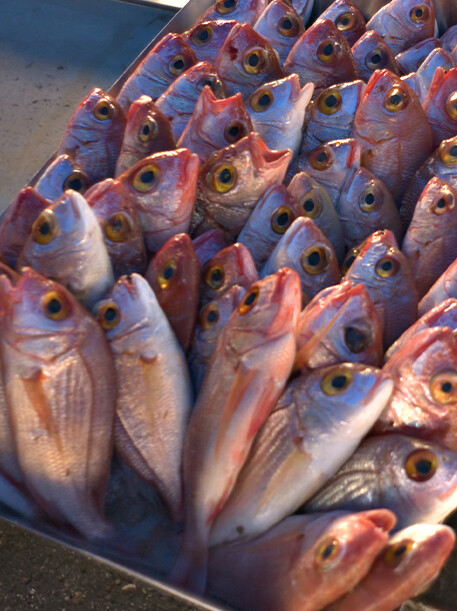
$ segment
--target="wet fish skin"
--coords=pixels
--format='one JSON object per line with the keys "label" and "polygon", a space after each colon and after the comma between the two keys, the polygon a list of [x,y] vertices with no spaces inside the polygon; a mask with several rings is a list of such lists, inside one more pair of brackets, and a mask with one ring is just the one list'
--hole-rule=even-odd
{"label": "wet fish skin", "polygon": [[160,97],[175,79],[196,63],[197,59],[194,52],[180,34],[170,33],[164,36],[150,51],[123,85],[117,97],[117,101],[126,113],[132,103],[143,95],[147,95],[154,100]]}
{"label": "wet fish skin", "polygon": [[[384,508],[376,511],[353,514],[338,512],[308,516],[291,516],[263,535],[252,540],[215,548],[210,555],[209,590],[242,611],[316,611],[325,607],[350,589],[364,576],[387,541],[389,531],[395,523],[395,516]],[[326,551],[332,557],[326,562],[322,559]]]}
{"label": "wet fish skin", "polygon": [[281,0],[272,0],[263,11],[253,26],[254,30],[269,42],[278,53],[281,65],[283,65],[292,47],[298,38],[306,31],[302,21],[292,5]]}
{"label": "wet fish skin", "polygon": [[229,242],[223,232],[214,228],[205,232],[193,240],[193,247],[202,267],[219,251],[228,246],[229,246]]}
{"label": "wet fish skin", "polygon": [[363,14],[351,0],[335,0],[319,17],[319,19],[328,19],[332,21],[341,32],[348,42],[351,47],[356,43],[359,38],[365,34],[366,30],[366,23]]}
{"label": "wet fish skin", "polygon": [[[340,510],[353,511],[362,511],[380,506],[389,509],[395,513],[398,520],[396,528],[401,529],[419,522],[438,523],[454,510],[457,500],[457,473],[456,469],[457,455],[441,445],[407,436],[391,433],[366,438],[346,463],[314,497],[303,508],[306,513]],[[418,473],[418,467],[423,469],[423,473]]]}
{"label": "wet fish skin", "polygon": [[397,64],[404,75],[414,72],[416,72],[428,55],[436,48],[441,48],[441,43],[439,39],[435,38],[429,38],[419,42],[400,53],[395,57]]}
{"label": "wet fish skin", "polygon": [[454,260],[452,264],[445,270],[432,286],[428,292],[423,296],[419,303],[418,310],[420,316],[422,316],[433,308],[437,306],[449,298],[457,298],[457,260]]}
{"label": "wet fish skin", "polygon": [[[381,371],[364,365],[344,363],[327,367],[299,376],[289,383],[255,440],[248,459],[240,473],[232,493],[216,519],[211,530],[211,546],[258,536],[294,512],[324,485],[327,480],[338,470],[351,455],[384,408],[392,392],[393,384]],[[343,387],[333,391],[333,381],[342,381]],[[322,445],[323,437],[328,441]],[[327,451],[330,445],[333,452]]]}
{"label": "wet fish skin", "polygon": [[121,148],[117,162],[115,175],[117,176],[145,157],[157,152],[176,149],[176,144],[171,131],[170,122],[160,110],[149,96],[143,95],[132,103],[127,114],[125,129]]}
{"label": "wet fish skin", "polygon": [[137,273],[119,279],[108,298],[98,304],[97,311],[98,320],[104,329],[114,356],[117,378],[117,395],[114,435],[116,450],[132,469],[144,480],[155,487],[166,504],[172,519],[179,520],[182,516],[181,452],[193,398],[185,357],[162,309],[147,281]]}
{"label": "wet fish skin", "polygon": [[19,270],[28,265],[45,276],[59,282],[71,291],[78,300],[89,309],[114,285],[114,279],[112,267],[97,218],[83,196],[76,191],[68,190],[56,202],[41,212],[34,222],[17,264]]}
{"label": "wet fish skin", "polygon": [[359,78],[368,81],[371,77],[374,71],[380,69],[388,69],[396,75],[400,75],[400,71],[395,59],[394,54],[388,45],[376,30],[368,30],[354,45],[351,49]]}
{"label": "wet fish skin", "polygon": [[457,43],[457,26],[452,24],[441,37],[441,42],[442,48],[446,50],[447,52],[451,53],[455,47]]}
{"label": "wet fish skin", "polygon": [[198,61],[206,61],[213,65],[218,57],[221,48],[227,36],[237,21],[233,20],[221,20],[218,15],[217,19],[204,21],[198,20],[196,24],[191,28],[182,34],[183,38],[195,54]]}
{"label": "wet fish skin", "polygon": [[442,48],[438,47],[431,52],[423,61],[417,71],[402,78],[415,92],[423,107],[437,68],[441,66],[446,69],[452,69],[457,65],[451,55]]}
{"label": "wet fish skin", "polygon": [[101,89],[95,87],[84,99],[75,110],[68,123],[57,151],[56,155],[68,154],[88,177],[94,183],[114,175],[116,162],[121,146],[126,120],[125,115],[119,103]]}
{"label": "wet fish skin", "polygon": [[423,593],[443,567],[455,544],[455,533],[451,527],[443,525],[415,524],[393,535],[372,566],[367,576],[349,593],[328,607],[328,611],[390,611],[397,608],[408,599]]}
{"label": "wet fish skin", "polygon": [[439,146],[443,140],[448,139],[457,135],[457,94],[455,93],[457,89],[457,67],[448,70],[438,66],[431,82],[429,91],[424,102],[424,111],[432,129],[434,138],[433,143],[435,147]]}
{"label": "wet fish skin", "polygon": [[61,197],[65,190],[70,189],[77,191],[82,194],[85,192],[92,182],[87,174],[79,167],[69,154],[60,154],[50,163],[34,185],[34,189],[43,197],[52,202]]}
{"label": "wet fish skin", "polygon": [[249,24],[253,26],[262,12],[265,8],[267,4],[267,0],[220,0],[211,5],[198,19],[197,23],[210,20],[235,20],[241,24]]}
{"label": "wet fish skin", "polygon": [[69,523],[88,539],[105,537],[112,531],[103,514],[104,497],[110,469],[113,440],[113,428],[116,387],[113,359],[107,342],[98,324],[66,289],[27,267],[14,285],[4,274],[0,278],[1,305],[3,310],[1,347],[7,398],[9,404],[19,461],[27,487],[35,499],[52,519]]}

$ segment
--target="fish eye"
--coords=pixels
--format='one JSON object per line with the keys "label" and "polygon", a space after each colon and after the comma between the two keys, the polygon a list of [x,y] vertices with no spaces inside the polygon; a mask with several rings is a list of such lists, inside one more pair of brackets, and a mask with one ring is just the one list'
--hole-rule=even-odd
{"label": "fish eye", "polygon": [[338,42],[331,40],[327,40],[320,43],[317,49],[317,57],[321,62],[326,64],[335,62],[341,55],[342,51],[341,46]]}
{"label": "fish eye", "polygon": [[415,5],[410,12],[410,17],[411,21],[415,24],[422,24],[429,20],[430,14],[429,8],[425,5]]}
{"label": "fish eye", "polygon": [[399,265],[396,259],[390,256],[384,256],[376,263],[375,268],[375,272],[379,277],[383,278],[387,278],[396,274],[399,269]]}
{"label": "fish eye", "polygon": [[248,131],[247,126],[243,122],[239,121],[233,121],[228,123],[224,130],[224,137],[227,142],[231,144],[236,142],[247,135]]}
{"label": "fish eye", "polygon": [[257,48],[248,51],[243,55],[242,64],[244,69],[246,73],[254,75],[254,74],[258,74],[264,70],[266,66],[266,57],[265,50],[261,48]]}
{"label": "fish eye", "polygon": [[71,311],[71,305],[67,297],[61,292],[57,290],[51,290],[45,294],[41,300],[41,308],[45,316],[51,320],[59,322],[67,318]]}
{"label": "fish eye", "polygon": [[158,286],[163,290],[168,288],[171,282],[175,275],[177,268],[177,262],[173,259],[167,261],[161,270],[157,278]]}
{"label": "fish eye", "polygon": [[139,129],[138,133],[138,137],[141,142],[147,142],[152,140],[156,138],[158,134],[159,130],[158,124],[156,120],[152,117],[148,117],[142,124]]}
{"label": "fish eye", "polygon": [[417,482],[423,482],[432,478],[436,471],[439,465],[438,459],[434,453],[427,449],[420,449],[412,452],[407,458],[405,462],[405,470],[408,477]]}
{"label": "fish eye", "polygon": [[296,15],[292,13],[286,13],[278,22],[277,28],[280,34],[287,37],[292,37],[297,35],[299,31],[300,27],[300,22]]}
{"label": "fish eye", "polygon": [[260,292],[258,287],[254,286],[247,292],[243,299],[238,307],[238,312],[243,315],[250,311],[254,306],[257,302],[259,297]]}
{"label": "fish eye", "polygon": [[132,231],[132,223],[130,218],[125,212],[118,212],[109,217],[105,222],[103,226],[103,231],[106,238],[112,242],[121,243],[128,240]]}
{"label": "fish eye", "polygon": [[387,55],[383,49],[379,48],[375,48],[367,54],[365,60],[365,64],[368,69],[372,71],[383,68],[387,63]]}
{"label": "fish eye", "polygon": [[327,269],[330,263],[329,253],[327,253],[327,249],[321,246],[312,246],[301,253],[300,262],[303,269],[308,275],[318,275]]}
{"label": "fish eye", "polygon": [[202,46],[208,44],[211,40],[213,36],[213,28],[209,23],[204,25],[200,25],[194,29],[190,37],[192,41],[195,45]]}
{"label": "fish eye", "polygon": [[372,337],[368,336],[365,332],[353,326],[349,326],[344,329],[344,341],[347,347],[352,353],[357,354],[369,348],[372,343]]}
{"label": "fish eye", "polygon": [[49,209],[44,209],[39,215],[32,225],[31,235],[34,242],[43,245],[49,244],[60,232],[60,227],[56,216],[53,211]]}
{"label": "fish eye", "polygon": [[414,543],[411,539],[406,539],[395,543],[388,546],[384,554],[383,559],[386,564],[391,567],[394,568],[398,566],[406,555],[412,550]]}
{"label": "fish eye", "polygon": [[452,370],[439,372],[431,378],[429,386],[430,392],[434,400],[443,405],[457,401],[457,372]]}
{"label": "fish eye", "polygon": [[346,274],[349,269],[358,255],[361,249],[357,248],[352,248],[347,254],[343,262],[342,267],[342,275]]}
{"label": "fish eye", "polygon": [[384,100],[384,107],[390,112],[397,112],[403,110],[409,104],[409,99],[407,93],[398,86],[394,86],[387,94]]}
{"label": "fish eye", "polygon": [[106,331],[108,331],[116,327],[119,323],[121,319],[121,314],[119,309],[116,303],[112,301],[108,301],[100,305],[99,310],[98,308],[97,318],[102,328]]}
{"label": "fish eye", "polygon": [[130,183],[137,192],[146,193],[151,191],[156,188],[160,178],[160,169],[156,164],[150,163],[142,166],[133,176]]}
{"label": "fish eye", "polygon": [[170,61],[168,66],[170,74],[174,76],[178,76],[187,70],[188,66],[188,61],[186,57],[182,54],[178,54]]}
{"label": "fish eye", "polygon": [[238,5],[238,0],[219,0],[216,4],[215,8],[218,13],[223,14],[227,14],[235,11]]}
{"label": "fish eye", "polygon": [[209,75],[209,76],[202,78],[199,82],[197,86],[200,91],[206,86],[210,88],[216,96],[222,93],[224,86],[222,82],[218,77],[213,75]]}
{"label": "fish eye", "polygon": [[451,120],[456,121],[457,121],[457,91],[454,91],[448,98],[445,105],[445,109],[447,114]]}
{"label": "fish eye", "polygon": [[115,112],[115,108],[112,103],[105,99],[102,99],[98,101],[93,110],[93,114],[96,119],[100,121],[106,121],[112,118]]}
{"label": "fish eye", "polygon": [[217,166],[207,174],[207,182],[213,191],[223,194],[228,192],[235,186],[237,178],[236,170],[232,165],[224,163]]}
{"label": "fish eye", "polygon": [[321,388],[324,393],[329,396],[335,396],[345,391],[350,385],[353,379],[353,373],[351,369],[343,366],[337,366],[325,374],[321,380]]}
{"label": "fish eye", "polygon": [[451,210],[455,207],[455,200],[454,196],[450,193],[446,193],[442,196],[433,204],[432,209],[433,213],[437,215],[441,215]]}
{"label": "fish eye", "polygon": [[309,162],[312,168],[318,171],[322,171],[326,170],[331,167],[333,163],[334,157],[333,153],[329,147],[324,145],[317,148],[310,152],[309,157]]}
{"label": "fish eye", "polygon": [[314,556],[315,567],[324,572],[328,570],[332,570],[337,563],[341,551],[341,547],[339,541],[331,536],[327,536],[318,544]]}
{"label": "fish eye", "polygon": [[305,216],[313,219],[319,217],[323,209],[322,204],[319,200],[311,190],[303,195],[301,199],[300,204],[303,210]]}
{"label": "fish eye", "polygon": [[339,111],[341,107],[342,103],[342,98],[338,88],[333,88],[323,92],[319,96],[317,102],[318,107],[321,112],[326,115],[331,115]]}
{"label": "fish eye", "polygon": [[261,89],[256,92],[251,96],[250,101],[250,105],[253,111],[258,112],[262,112],[266,110],[270,107],[273,102],[274,98],[273,93],[268,89]]}
{"label": "fish eye", "polygon": [[219,310],[216,304],[209,304],[201,310],[200,317],[200,323],[204,330],[207,330],[217,324],[220,316],[219,314]]}
{"label": "fish eye", "polygon": [[452,143],[444,142],[439,146],[439,154],[442,161],[445,165],[450,166],[457,164],[457,139],[453,139]]}
{"label": "fish eye", "polygon": [[81,170],[74,170],[65,180],[62,186],[63,191],[70,189],[80,193],[84,193],[87,189],[89,185],[89,177]]}
{"label": "fish eye", "polygon": [[214,290],[218,290],[224,285],[225,279],[225,275],[223,266],[219,264],[215,264],[208,267],[204,274],[204,283],[209,287]]}
{"label": "fish eye", "polygon": [[278,234],[284,234],[295,218],[295,216],[291,208],[287,206],[281,206],[272,213],[271,219],[271,227],[274,232]]}
{"label": "fish eye", "polygon": [[362,211],[366,213],[370,213],[378,210],[381,206],[381,201],[376,196],[374,187],[369,186],[362,192],[359,198],[359,206]]}
{"label": "fish eye", "polygon": [[335,22],[336,27],[342,32],[352,30],[357,26],[357,19],[356,14],[352,11],[348,11],[341,14],[336,17]]}

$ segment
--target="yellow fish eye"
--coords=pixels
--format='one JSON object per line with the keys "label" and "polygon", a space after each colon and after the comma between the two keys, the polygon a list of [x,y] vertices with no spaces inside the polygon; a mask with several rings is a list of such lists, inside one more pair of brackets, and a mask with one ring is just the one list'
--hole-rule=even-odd
{"label": "yellow fish eye", "polygon": [[300,27],[300,23],[296,16],[292,13],[286,13],[278,22],[277,28],[280,34],[286,37],[292,37],[297,35],[299,31]]}
{"label": "yellow fish eye", "polygon": [[314,557],[315,566],[321,571],[331,570],[335,565],[340,554],[341,548],[339,541],[331,536],[328,536],[323,538],[321,542],[317,546]]}
{"label": "yellow fish eye", "polygon": [[70,189],[76,191],[80,193],[84,193],[87,189],[89,185],[89,179],[87,175],[81,170],[74,170],[65,180],[62,186],[63,191]]}
{"label": "yellow fish eye", "polygon": [[274,100],[274,96],[270,89],[262,88],[253,94],[250,99],[250,106],[254,112],[263,112],[269,108]]}
{"label": "yellow fish eye", "polygon": [[359,206],[362,211],[366,213],[370,213],[376,211],[381,207],[381,203],[378,198],[376,198],[375,190],[373,187],[369,186],[362,192],[359,198]]}
{"label": "yellow fish eye", "polygon": [[328,146],[324,145],[317,148],[310,152],[309,157],[309,162],[312,168],[318,171],[324,171],[328,169],[332,166],[334,158],[333,154],[331,150]]}
{"label": "yellow fish eye", "polygon": [[148,117],[141,125],[138,131],[138,137],[141,142],[147,142],[152,140],[156,138],[158,134],[159,130],[157,122],[154,117]]}
{"label": "yellow fish eye", "polygon": [[444,142],[440,145],[439,150],[439,154],[442,161],[445,165],[450,166],[457,164],[457,139],[453,139],[450,143]]}
{"label": "yellow fish eye", "polygon": [[178,76],[187,70],[188,66],[188,61],[186,57],[182,54],[177,54],[169,63],[169,72],[174,76]]}
{"label": "yellow fish eye", "polygon": [[387,58],[384,50],[380,48],[375,48],[367,54],[365,60],[365,64],[367,68],[371,71],[373,71],[377,69],[381,69],[387,62]]}
{"label": "yellow fish eye", "polygon": [[341,271],[343,275],[346,274],[349,269],[358,255],[361,249],[357,248],[352,248],[347,254],[343,262]]}
{"label": "yellow fish eye", "polygon": [[395,543],[388,546],[384,554],[383,559],[386,564],[391,567],[394,568],[398,566],[406,555],[412,550],[414,543],[411,539],[406,539]]}
{"label": "yellow fish eye", "polygon": [[308,217],[313,219],[319,217],[322,212],[322,204],[311,190],[304,195],[301,199],[300,204],[304,212],[304,216]]}
{"label": "yellow fish eye", "polygon": [[432,209],[433,213],[437,215],[441,215],[451,210],[455,207],[455,201],[454,196],[450,193],[445,193],[435,202],[433,204]]}
{"label": "yellow fish eye", "polygon": [[330,263],[330,258],[326,248],[322,246],[312,246],[301,253],[300,262],[304,271],[310,275],[318,275],[327,269]]}
{"label": "yellow fish eye", "polygon": [[207,175],[207,182],[211,189],[217,193],[221,193],[221,194],[229,192],[235,185],[237,180],[237,176],[235,168],[230,164],[224,163],[219,165],[218,165],[211,171]]}
{"label": "yellow fish eye", "polygon": [[165,265],[158,276],[157,281],[159,286],[161,290],[167,289],[170,285],[177,269],[177,263],[174,259],[170,259]]}
{"label": "yellow fish eye", "polygon": [[383,278],[387,278],[396,274],[400,267],[396,259],[391,256],[387,256],[383,257],[376,263],[375,268],[375,272],[379,277]]}
{"label": "yellow fish eye", "polygon": [[253,286],[246,294],[238,307],[238,312],[243,315],[250,311],[254,306],[257,302],[259,297],[260,292],[258,286]]}
{"label": "yellow fish eye", "polygon": [[242,138],[247,135],[248,131],[247,127],[243,122],[234,120],[228,123],[224,130],[224,138],[229,144],[233,144]]}
{"label": "yellow fish eye", "polygon": [[93,114],[96,119],[100,121],[105,121],[109,120],[113,117],[115,112],[115,108],[112,103],[105,99],[102,99],[98,101],[93,110]]}
{"label": "yellow fish eye", "polygon": [[457,401],[457,372],[452,370],[440,372],[432,377],[429,385],[430,393],[434,400],[443,405],[455,402]]}
{"label": "yellow fish eye", "polygon": [[210,303],[201,310],[200,317],[200,323],[204,330],[207,330],[212,327],[218,322],[219,318],[219,310],[216,304],[212,304]]}
{"label": "yellow fish eye", "polygon": [[445,109],[447,114],[451,120],[456,121],[457,121],[457,91],[454,91],[448,98],[445,105]]}
{"label": "yellow fish eye", "polygon": [[322,113],[326,115],[330,115],[334,114],[340,110],[342,103],[342,98],[338,88],[332,88],[321,93],[317,100],[317,104],[319,109]]}
{"label": "yellow fish eye", "polygon": [[387,94],[384,100],[384,107],[390,112],[394,113],[402,110],[407,107],[409,102],[409,98],[406,92],[402,90],[400,86],[393,86]]}
{"label": "yellow fish eye", "polygon": [[225,275],[223,266],[219,264],[215,264],[208,267],[204,273],[204,281],[207,286],[214,290],[218,290],[224,285],[225,279]]}
{"label": "yellow fish eye", "polygon": [[208,44],[211,40],[213,36],[213,29],[211,25],[208,24],[204,25],[200,25],[194,29],[190,37],[192,41],[195,45],[202,46]]}
{"label": "yellow fish eye", "polygon": [[318,47],[317,52],[317,56],[320,61],[325,64],[332,63],[338,60],[342,53],[341,45],[337,42],[329,39],[321,42]]}
{"label": "yellow fish eye", "polygon": [[102,328],[106,331],[108,331],[116,327],[119,323],[121,319],[121,314],[119,309],[116,303],[112,301],[109,301],[102,304],[99,308],[97,317],[100,324]]}
{"label": "yellow fish eye", "polygon": [[425,5],[415,5],[410,12],[410,17],[411,21],[415,24],[422,24],[426,22],[430,17],[430,13],[429,8]]}
{"label": "yellow fish eye", "polygon": [[45,294],[41,300],[41,309],[46,317],[54,321],[59,322],[67,318],[71,312],[71,305],[67,297],[61,292],[57,290],[51,290]]}
{"label": "yellow fish eye", "polygon": [[136,171],[131,180],[131,184],[136,191],[142,193],[146,193],[155,189],[160,179],[160,168],[155,164],[149,163],[142,166]]}
{"label": "yellow fish eye", "polygon": [[60,232],[60,227],[56,216],[53,211],[49,209],[44,209],[39,215],[32,225],[31,234],[33,241],[39,244],[44,245],[48,244],[57,237]]}
{"label": "yellow fish eye", "polygon": [[261,48],[257,48],[247,51],[244,55],[242,61],[243,68],[247,74],[258,74],[264,70],[267,64],[265,50]]}
{"label": "yellow fish eye", "polygon": [[347,11],[337,16],[335,20],[335,24],[338,29],[343,32],[348,31],[354,29],[357,25],[357,21],[356,14],[352,11]]}
{"label": "yellow fish eye", "polygon": [[295,218],[295,216],[291,208],[287,206],[281,206],[272,213],[271,219],[271,227],[274,232],[278,234],[284,234]]}
{"label": "yellow fish eye", "polygon": [[221,14],[227,14],[235,11],[238,5],[238,0],[218,0],[215,7],[216,11]]}
{"label": "yellow fish eye", "polygon": [[325,374],[321,380],[321,388],[324,393],[329,396],[335,396],[345,391],[350,385],[353,379],[353,373],[351,369],[343,366],[337,366]]}
{"label": "yellow fish eye", "polygon": [[439,462],[435,454],[431,451],[427,449],[420,449],[412,452],[407,458],[405,462],[405,470],[408,477],[414,481],[419,482],[423,482],[432,478],[436,471],[439,465]]}
{"label": "yellow fish eye", "polygon": [[118,212],[109,217],[105,222],[103,226],[103,230],[106,238],[112,242],[120,243],[127,241],[130,237],[132,229],[132,224],[128,215],[123,212]]}

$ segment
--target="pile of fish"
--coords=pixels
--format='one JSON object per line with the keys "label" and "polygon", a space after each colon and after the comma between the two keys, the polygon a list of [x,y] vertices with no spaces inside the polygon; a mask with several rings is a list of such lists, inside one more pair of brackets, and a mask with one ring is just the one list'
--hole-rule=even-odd
{"label": "pile of fish", "polygon": [[[0,501],[20,514],[147,560],[159,530],[167,527],[175,543],[167,564],[169,581],[247,611],[390,610],[425,589],[441,570],[455,543],[454,531],[441,523],[457,505],[457,25],[437,39],[433,0],[393,0],[369,19],[348,0],[336,0],[315,22],[309,22],[310,0],[217,0],[185,34],[166,34],[124,80],[116,98],[96,88],[74,110],[56,154],[33,183],[19,192],[0,225]],[[117,484],[119,501],[155,525],[136,531],[107,513],[107,500]]]}

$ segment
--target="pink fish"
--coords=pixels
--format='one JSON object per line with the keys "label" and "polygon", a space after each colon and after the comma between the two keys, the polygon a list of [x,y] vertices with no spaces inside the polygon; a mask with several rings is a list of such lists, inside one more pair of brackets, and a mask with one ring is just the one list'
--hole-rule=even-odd
{"label": "pink fish", "polygon": [[450,297],[457,298],[457,258],[451,264],[441,275],[432,286],[430,289],[420,301],[418,311],[421,316]]}
{"label": "pink fish", "polygon": [[362,13],[351,0],[335,0],[319,17],[320,20],[326,19],[331,20],[346,39],[351,47],[356,43],[359,38],[365,34],[366,30],[365,20]]}
{"label": "pink fish", "polygon": [[305,28],[299,16],[292,5],[284,2],[283,0],[272,0],[261,14],[253,26],[255,31],[271,44],[278,53],[281,65],[283,65],[291,49],[298,38],[305,32]]}
{"label": "pink fish", "polygon": [[457,65],[451,55],[442,48],[436,48],[426,57],[416,72],[414,72],[402,78],[415,92],[423,107],[429,91],[431,84],[435,75],[437,68],[441,67],[447,70],[454,68]]}
{"label": "pink fish", "polygon": [[213,65],[218,57],[221,48],[226,38],[234,25],[238,22],[234,20],[223,20],[217,16],[216,20],[202,21],[198,20],[197,24],[182,34],[183,38],[195,54],[198,61],[206,61]]}
{"label": "pink fish", "polygon": [[368,30],[355,44],[352,48],[353,57],[356,65],[358,76],[365,81],[369,80],[375,70],[388,69],[399,76],[400,72],[396,62],[394,54],[390,48],[377,31],[373,30]]}
{"label": "pink fish", "polygon": [[447,70],[441,67],[437,67],[429,91],[424,103],[424,111],[432,129],[434,138],[433,142],[435,147],[439,145],[444,140],[457,135],[457,67]]}
{"label": "pink fish", "polygon": [[80,193],[84,193],[92,182],[87,174],[82,170],[71,156],[67,154],[61,154],[56,157],[46,168],[33,185],[36,191],[43,197],[52,202],[59,198],[67,189],[71,189]]}
{"label": "pink fish", "polygon": [[212,5],[199,17],[198,22],[202,22],[210,20],[235,20],[241,24],[248,24],[253,25],[267,5],[267,0],[218,0]]}
{"label": "pink fish", "polygon": [[214,230],[208,230],[193,240],[194,251],[199,259],[201,266],[202,266],[213,257],[216,253],[229,245],[227,238],[222,231],[216,229]]}
{"label": "pink fish", "polygon": [[404,75],[417,71],[427,56],[435,49],[441,47],[441,43],[439,39],[435,38],[429,38],[419,42],[400,53],[395,57],[397,64]]}

